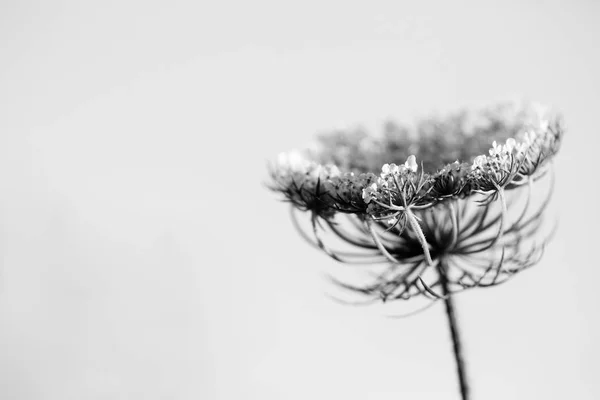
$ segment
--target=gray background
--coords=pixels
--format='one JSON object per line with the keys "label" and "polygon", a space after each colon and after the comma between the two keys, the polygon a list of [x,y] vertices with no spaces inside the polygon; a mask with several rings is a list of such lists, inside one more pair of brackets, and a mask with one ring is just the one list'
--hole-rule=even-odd
{"label": "gray background", "polygon": [[409,2],[179,2],[118,1],[94,2],[4,1],[0,2],[0,374],[0,397],[7,399],[458,399],[449,340],[441,304],[411,319],[386,319],[393,307],[372,310],[339,306],[323,296],[328,287],[322,276],[334,262],[301,241],[289,221],[286,207],[261,185],[267,179],[266,162],[282,151],[306,145],[317,131],[359,123],[376,131],[387,117],[409,122],[420,116],[522,97],[553,105],[564,113],[568,130],[556,167],[558,179],[555,206],[561,218],[560,230],[541,264],[499,288],[467,292],[457,297],[475,399],[600,399],[598,288],[598,105],[600,100],[599,5],[595,1]]}

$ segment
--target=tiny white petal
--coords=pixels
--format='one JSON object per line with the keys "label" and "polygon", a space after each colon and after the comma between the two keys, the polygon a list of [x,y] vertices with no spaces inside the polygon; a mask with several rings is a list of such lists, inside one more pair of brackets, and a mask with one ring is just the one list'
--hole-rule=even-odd
{"label": "tiny white petal", "polygon": [[474,169],[482,167],[486,160],[486,156],[482,155],[479,155],[474,159],[472,169]]}
{"label": "tiny white petal", "polygon": [[508,138],[505,145],[505,151],[508,153],[512,153],[512,152],[515,147],[516,143],[515,139],[511,138]]}
{"label": "tiny white petal", "polygon": [[405,166],[413,172],[417,172],[418,166],[416,161],[416,157],[414,155],[410,155],[407,160],[405,164]]}
{"label": "tiny white petal", "polygon": [[368,190],[366,189],[362,189],[362,198],[364,202],[368,204],[371,200],[371,196]]}

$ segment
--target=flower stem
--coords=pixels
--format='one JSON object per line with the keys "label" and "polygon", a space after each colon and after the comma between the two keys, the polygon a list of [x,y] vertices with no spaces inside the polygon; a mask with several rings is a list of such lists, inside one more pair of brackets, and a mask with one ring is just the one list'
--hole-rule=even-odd
{"label": "flower stem", "polygon": [[453,297],[448,288],[448,280],[446,275],[447,270],[442,259],[438,267],[440,275],[440,281],[445,298],[444,300],[446,313],[452,340],[457,372],[462,400],[469,400],[470,396],[466,373],[466,368],[463,355],[463,351],[453,298]]}
{"label": "flower stem", "polygon": [[406,213],[407,219],[410,225],[417,237],[423,249],[425,260],[428,266],[433,266],[433,262],[428,247],[428,243],[420,226],[414,214],[410,208],[406,208]]}

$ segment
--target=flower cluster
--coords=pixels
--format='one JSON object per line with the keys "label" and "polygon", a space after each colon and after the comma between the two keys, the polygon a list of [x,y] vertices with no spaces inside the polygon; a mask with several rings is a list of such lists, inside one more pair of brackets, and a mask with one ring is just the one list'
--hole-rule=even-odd
{"label": "flower cluster", "polygon": [[[459,289],[496,284],[517,271],[533,264],[535,251],[522,259],[521,237],[536,234],[546,204],[532,214],[528,203],[517,220],[509,222],[507,214],[511,198],[530,197],[532,184],[546,173],[553,157],[559,149],[563,131],[561,117],[533,105],[499,105],[475,113],[463,112],[444,118],[433,118],[419,123],[415,129],[388,123],[383,137],[373,137],[360,130],[321,135],[317,151],[284,153],[271,168],[271,189],[281,193],[297,209],[310,212],[316,245],[338,261],[347,261],[341,253],[328,248],[320,235],[325,228],[342,240],[395,269],[404,265],[403,272],[391,280],[387,277],[373,286],[352,289],[361,293],[384,298],[407,298],[417,294],[435,295],[436,278],[427,285],[423,277],[426,271],[434,271]],[[493,252],[497,262],[492,266],[475,268],[459,267],[450,261],[458,257],[482,256],[486,252]],[[349,231],[338,220],[343,217],[349,219],[356,229]]]}
{"label": "flower cluster", "polygon": [[300,209],[304,210],[308,210],[321,215],[331,215],[332,211],[330,205],[326,200],[330,193],[331,184],[332,180],[340,176],[340,170],[334,164],[322,165],[309,160],[300,152],[295,151],[288,153],[281,153],[278,158],[275,166],[271,167],[271,175],[273,183],[271,189],[278,191],[284,194],[287,200]]}

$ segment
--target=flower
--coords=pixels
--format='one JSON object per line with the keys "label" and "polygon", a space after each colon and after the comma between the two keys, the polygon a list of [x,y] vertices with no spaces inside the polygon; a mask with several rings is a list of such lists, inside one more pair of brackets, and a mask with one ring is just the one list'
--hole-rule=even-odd
{"label": "flower", "polygon": [[368,186],[362,189],[362,196],[363,200],[367,205],[374,197],[374,196],[377,192],[377,183],[373,183]]}
{"label": "flower", "polygon": [[410,155],[405,163],[405,167],[414,173],[416,173],[418,168],[418,166],[416,162],[416,158],[414,155]]}
{"label": "flower", "polygon": [[287,201],[291,202],[294,206],[300,209],[309,210],[319,215],[331,215],[332,211],[330,205],[327,200],[329,193],[327,183],[340,175],[340,171],[337,166],[332,164],[322,165],[308,159],[303,153],[296,151],[279,154],[277,161],[274,166],[270,166],[272,182],[269,187],[273,190],[278,191],[284,194]]}
{"label": "flower", "polygon": [[[282,194],[295,209],[308,212],[311,218],[313,243],[337,261],[384,265],[384,271],[368,284],[354,285],[335,280],[340,287],[376,300],[406,299],[419,295],[437,299],[468,288],[492,286],[505,281],[516,273],[537,263],[545,246],[542,221],[552,190],[551,184],[544,202],[536,207],[531,203],[532,189],[550,170],[552,159],[559,149],[564,130],[560,116],[536,105],[501,104],[474,112],[462,111],[444,118],[432,118],[421,122],[413,128],[389,124],[383,137],[368,136],[363,130],[336,131],[329,135],[323,134],[312,152],[293,152],[282,155],[271,169],[271,189]],[[324,239],[325,232],[360,250],[358,254],[329,248]]]}

